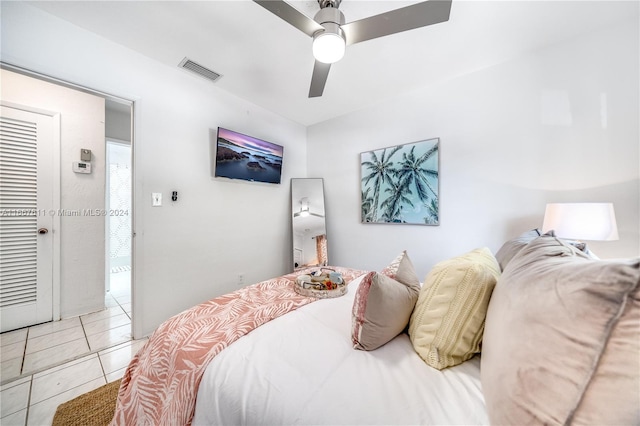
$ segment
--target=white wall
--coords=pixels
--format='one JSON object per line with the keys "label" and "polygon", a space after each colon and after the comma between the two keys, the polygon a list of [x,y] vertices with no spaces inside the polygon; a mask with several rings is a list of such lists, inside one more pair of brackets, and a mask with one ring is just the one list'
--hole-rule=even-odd
{"label": "white wall", "polygon": [[[327,216],[330,263],[375,270],[383,269],[403,248],[407,250],[422,278],[436,262],[481,246],[487,246],[495,252],[505,240],[532,228],[541,227],[546,202],[613,201],[617,213],[620,241],[588,244],[601,257],[640,256],[640,205],[638,22],[630,21],[626,25],[592,34],[541,50],[502,64],[397,98],[367,109],[312,126],[308,130],[309,175],[324,176],[328,212]],[[440,137],[440,227],[360,223],[360,152],[427,139]],[[331,173],[325,173],[327,163],[333,166]]]}
{"label": "white wall", "polygon": [[122,142],[131,142],[131,113],[126,112],[109,107],[115,103],[112,101],[107,101],[106,106],[106,114],[105,133],[107,138],[115,139]]}
{"label": "white wall", "polygon": [[[105,208],[105,110],[103,98],[45,82],[1,69],[2,100],[57,113],[61,116],[60,149],[60,209],[69,212],[78,212]],[[105,283],[103,270],[105,255],[105,225],[103,216],[60,215],[60,229],[52,229],[54,238],[59,238],[60,250],[60,314],[62,318],[75,316],[104,308]],[[80,160],[80,150],[83,148],[92,150],[92,174],[77,174],[72,171],[72,163]]]}
{"label": "white wall", "polygon": [[[245,283],[252,283],[291,271],[290,178],[306,176],[306,128],[220,90],[212,83],[177,68],[173,69],[72,25],[23,3],[2,2],[2,60],[19,66],[135,101],[134,166],[134,230],[137,234],[134,243],[133,331],[137,337],[150,333],[160,322],[192,305],[237,288],[238,274],[243,272]],[[211,177],[210,145],[218,125],[284,145],[283,184],[275,185],[215,179]],[[164,207],[151,207],[151,192],[163,192]],[[170,200],[171,190],[179,190],[179,200],[173,204]]]}

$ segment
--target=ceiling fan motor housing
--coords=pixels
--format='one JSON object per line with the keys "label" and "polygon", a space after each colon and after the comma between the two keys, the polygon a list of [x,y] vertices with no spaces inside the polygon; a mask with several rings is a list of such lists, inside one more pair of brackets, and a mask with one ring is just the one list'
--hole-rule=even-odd
{"label": "ceiling fan motor housing", "polygon": [[339,8],[341,1],[342,0],[318,0],[318,3],[321,9],[327,8],[328,7],[335,8]]}
{"label": "ceiling fan motor housing", "polygon": [[339,9],[332,7],[326,7],[317,12],[314,18],[315,21],[325,28],[325,31],[338,31],[343,32],[340,28],[341,25],[345,24],[345,18],[343,13]]}
{"label": "ceiling fan motor housing", "polygon": [[343,13],[339,9],[332,7],[325,7],[316,13],[313,19],[324,28],[324,31],[320,30],[315,33],[313,37],[315,38],[325,33],[331,33],[339,35],[342,39],[346,41],[345,35],[340,26],[345,24],[345,18]]}

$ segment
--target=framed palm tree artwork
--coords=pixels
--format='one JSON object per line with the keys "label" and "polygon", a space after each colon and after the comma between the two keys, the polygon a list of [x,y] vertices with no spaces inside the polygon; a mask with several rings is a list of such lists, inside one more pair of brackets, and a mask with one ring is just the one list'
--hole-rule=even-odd
{"label": "framed palm tree artwork", "polygon": [[363,223],[388,223],[434,225],[439,225],[439,137],[418,142],[405,144],[361,153],[361,217]]}

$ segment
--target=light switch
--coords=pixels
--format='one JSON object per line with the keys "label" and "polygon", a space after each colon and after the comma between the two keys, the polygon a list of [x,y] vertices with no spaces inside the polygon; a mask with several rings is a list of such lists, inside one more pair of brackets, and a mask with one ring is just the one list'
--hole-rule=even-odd
{"label": "light switch", "polygon": [[92,154],[91,150],[87,149],[81,149],[81,161],[86,162],[91,162],[92,158]]}
{"label": "light switch", "polygon": [[162,206],[162,193],[152,193],[152,206]]}

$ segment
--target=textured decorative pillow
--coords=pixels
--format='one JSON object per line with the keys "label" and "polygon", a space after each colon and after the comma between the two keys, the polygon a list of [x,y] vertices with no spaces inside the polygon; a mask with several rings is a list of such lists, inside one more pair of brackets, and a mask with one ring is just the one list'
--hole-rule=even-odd
{"label": "textured decorative pillow", "polygon": [[440,370],[464,362],[480,351],[486,313],[492,291],[500,274],[500,268],[496,260],[488,248],[481,248],[455,258],[438,263],[428,274],[411,317],[409,327],[409,335],[414,348],[427,364]]}
{"label": "textured decorative pillow", "polygon": [[519,236],[504,243],[502,247],[498,251],[495,256],[495,257],[499,264],[502,271],[503,271],[511,259],[523,248],[529,243],[541,235],[540,229],[534,229],[524,233]]}
{"label": "textured decorative pillow", "polygon": [[[585,254],[592,259],[600,260],[598,256],[593,253],[587,246],[587,244],[581,241],[577,240],[561,238],[559,239],[568,244],[572,246]],[[557,237],[554,230],[550,230],[543,235],[548,236]]]}
{"label": "textured decorative pillow", "polygon": [[419,283],[415,285],[408,285],[376,272],[370,272],[362,280],[356,293],[352,310],[352,341],[355,349],[366,350],[374,350],[388,342],[402,332],[407,325],[419,293]]}
{"label": "textured decorative pillow", "polygon": [[382,274],[407,285],[420,287],[420,283],[415,270],[414,266],[405,250],[398,255],[388,266],[381,271]]}
{"label": "textured decorative pillow", "polygon": [[601,261],[592,259],[566,242],[552,236],[543,236],[530,243],[513,258],[495,288],[488,311],[481,364],[482,385],[490,421],[494,424],[640,424],[640,370],[638,362],[640,351],[640,259],[625,261]]}

